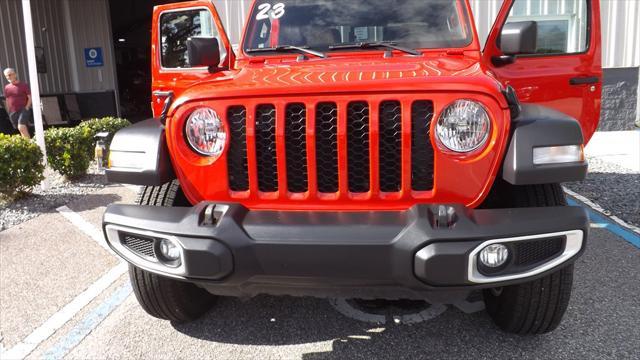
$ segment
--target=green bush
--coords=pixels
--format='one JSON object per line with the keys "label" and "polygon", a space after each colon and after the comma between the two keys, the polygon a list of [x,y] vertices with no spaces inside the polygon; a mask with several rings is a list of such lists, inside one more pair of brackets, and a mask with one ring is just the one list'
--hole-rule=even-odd
{"label": "green bush", "polygon": [[41,150],[35,143],[18,135],[5,135],[0,133],[0,197],[10,198],[9,199],[17,198],[28,192],[30,188],[40,183],[43,179],[44,166],[42,161],[43,157]]}
{"label": "green bush", "polygon": [[92,146],[92,137],[88,128],[79,126],[72,128],[50,128],[45,131],[45,140],[47,151],[47,157],[49,165],[55,170],[71,179],[79,177],[85,174],[93,157]]}
{"label": "green bush", "polygon": [[45,142],[47,146],[47,158],[50,165],[53,169],[70,178],[76,178],[85,174],[94,156],[95,141],[94,136],[100,132],[110,132],[105,142],[107,149],[116,131],[130,125],[130,122],[124,119],[109,117],[89,120],[83,122],[74,128],[52,128],[45,131]]}
{"label": "green bush", "polygon": [[91,149],[89,150],[93,155],[93,148],[95,145],[95,141],[94,137],[97,133],[102,132],[109,132],[109,135],[106,139],[105,143],[107,146],[107,150],[115,133],[119,130],[132,124],[128,120],[119,118],[109,117],[88,120],[81,123],[78,127],[87,129],[90,137],[92,141]]}

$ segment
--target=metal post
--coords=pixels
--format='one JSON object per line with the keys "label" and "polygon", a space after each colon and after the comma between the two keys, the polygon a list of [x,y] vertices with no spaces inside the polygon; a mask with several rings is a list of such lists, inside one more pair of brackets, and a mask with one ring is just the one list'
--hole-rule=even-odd
{"label": "metal post", "polygon": [[640,67],[638,67],[638,81],[636,95],[636,105],[637,103],[636,110],[636,116],[635,123],[636,127],[640,128]]}
{"label": "metal post", "polygon": [[112,72],[114,88],[114,95],[116,106],[116,113],[117,117],[121,118],[121,101],[119,91],[119,85],[117,73],[117,68],[115,48],[115,43],[113,40],[113,32],[111,14],[110,9],[110,5],[108,0],[103,2],[105,10],[104,10],[108,21],[109,35],[112,40],[110,43],[110,54],[111,52],[110,60],[112,64]]}
{"label": "metal post", "polygon": [[33,115],[34,119],[36,142],[41,149],[44,156],[44,163],[47,164],[46,150],[44,138],[44,133],[42,120],[42,116],[38,76],[36,62],[32,15],[31,10],[31,0],[22,0],[23,18],[24,22],[29,78],[29,82],[31,91]]}

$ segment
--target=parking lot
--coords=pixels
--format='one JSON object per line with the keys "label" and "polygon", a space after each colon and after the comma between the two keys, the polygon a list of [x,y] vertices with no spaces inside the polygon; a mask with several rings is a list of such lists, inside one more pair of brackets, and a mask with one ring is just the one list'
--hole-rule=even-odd
{"label": "parking lot", "polygon": [[345,300],[262,296],[251,299],[221,298],[218,303],[203,319],[185,326],[150,318],[138,305],[129,285],[126,266],[105,248],[100,229],[101,217],[106,205],[113,202],[132,202],[135,197],[134,189],[122,186],[109,187],[0,233],[0,358],[68,358],[72,359],[147,358],[197,359],[206,358],[342,358],[568,358],[637,358],[640,350],[640,237],[592,211],[592,227],[587,251],[576,265],[573,297],[564,320],[556,331],[543,336],[527,337],[507,335],[498,330],[483,311],[481,302],[443,306],[407,302],[363,304]]}

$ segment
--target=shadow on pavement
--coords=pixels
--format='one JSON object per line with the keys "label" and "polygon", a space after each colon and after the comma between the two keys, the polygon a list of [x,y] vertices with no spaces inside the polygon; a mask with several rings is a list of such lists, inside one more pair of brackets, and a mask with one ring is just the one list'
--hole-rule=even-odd
{"label": "shadow on pavement", "polygon": [[592,358],[637,358],[639,351],[640,323],[638,275],[640,267],[640,258],[636,248],[607,231],[595,228],[591,231],[588,249],[576,263],[573,293],[567,312],[559,327],[551,333],[535,336],[522,336],[507,334],[499,330],[484,311],[467,314],[451,306],[441,314],[427,321],[413,325],[396,324],[389,322],[379,325],[356,321],[337,312],[326,299],[260,296],[244,301],[233,298],[221,298],[216,307],[200,320],[185,325],[171,324],[178,332],[206,341],[238,345],[238,358],[260,350],[259,346],[281,346],[282,357],[287,357],[289,346],[302,345],[303,359],[411,359],[428,358],[461,359],[502,359],[525,358],[532,359],[561,358],[565,359]]}
{"label": "shadow on pavement", "polygon": [[466,314],[452,307],[437,317],[422,323],[411,325],[388,323],[378,325],[353,320],[338,313],[329,304],[327,299],[260,296],[247,301],[230,298],[222,298],[215,308],[202,319],[188,324],[171,324],[176,330],[189,336],[208,341],[242,345],[292,345],[330,341],[332,351],[304,353],[302,359],[405,358],[460,358],[465,357],[465,349],[474,348],[476,353],[491,358],[496,347],[513,352],[524,346],[534,348],[545,341],[547,335],[538,337],[523,337],[505,334],[496,328],[485,313]]}
{"label": "shadow on pavement", "polygon": [[63,192],[62,193],[42,195],[38,194],[32,194],[27,198],[15,201],[6,207],[8,209],[19,209],[25,206],[28,201],[29,205],[29,212],[33,214],[55,213],[57,208],[61,206],[68,206],[73,205],[73,209],[76,211],[91,210],[115,202],[123,200],[119,195],[111,194],[79,194]]}
{"label": "shadow on pavement", "polygon": [[79,212],[96,209],[97,208],[106,206],[113,203],[122,201],[122,196],[115,194],[91,194],[83,196],[82,201],[77,201],[68,205],[75,211]]}

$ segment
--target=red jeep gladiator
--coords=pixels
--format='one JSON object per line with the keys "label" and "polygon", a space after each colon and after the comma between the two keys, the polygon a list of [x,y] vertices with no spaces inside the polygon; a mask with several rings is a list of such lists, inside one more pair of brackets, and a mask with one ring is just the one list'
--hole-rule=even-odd
{"label": "red jeep gladiator", "polygon": [[601,68],[599,0],[575,0],[560,18],[521,15],[529,0],[505,0],[484,47],[480,44],[468,0],[256,0],[251,8],[240,45],[232,47],[212,1],[202,0],[157,6],[153,18],[152,50],[153,108],[155,117],[117,132],[111,145],[107,177],[113,182],[143,185],[136,205],[109,205],[102,222],[109,246],[130,264],[130,277],[138,302],[152,316],[178,322],[191,321],[209,310],[217,296],[252,296],[261,294],[376,299],[422,299],[434,304],[451,304],[481,290],[490,316],[503,331],[526,334],[547,332],[557,327],[569,303],[574,262],[585,249],[589,223],[583,208],[567,206],[560,183],[584,179],[587,167],[582,148],[596,129],[600,112]]}

